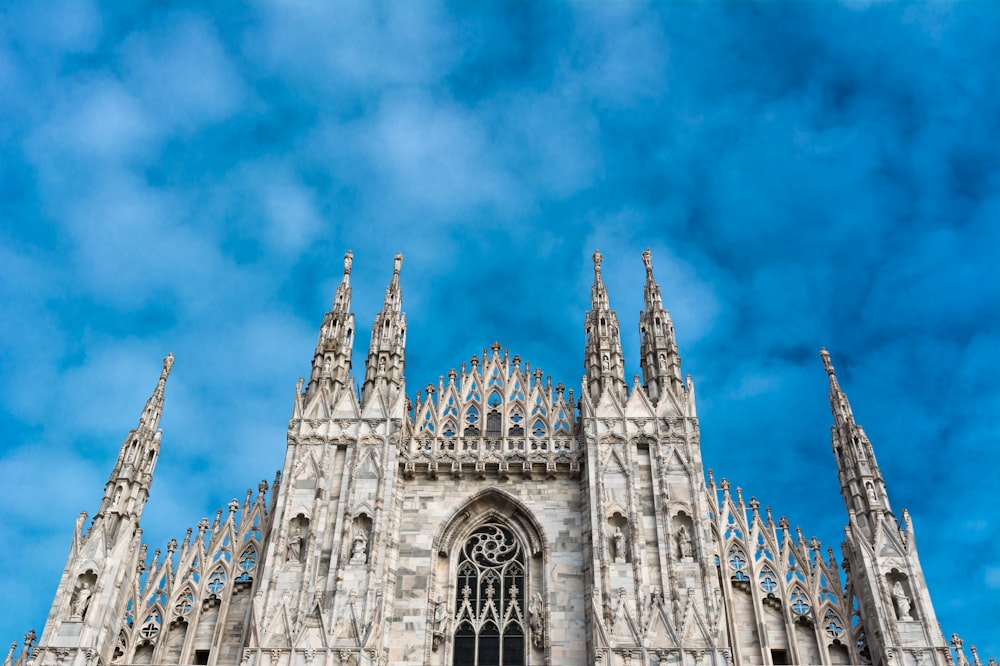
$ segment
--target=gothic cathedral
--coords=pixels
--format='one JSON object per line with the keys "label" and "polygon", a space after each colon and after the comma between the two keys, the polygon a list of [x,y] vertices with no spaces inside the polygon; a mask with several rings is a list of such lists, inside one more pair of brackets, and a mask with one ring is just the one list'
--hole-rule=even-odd
{"label": "gothic cathedral", "polygon": [[[70,555],[40,640],[30,634],[19,658],[10,650],[5,666],[108,666],[114,664],[204,664],[210,666],[470,666],[872,664],[879,666],[942,666],[955,664],[928,594],[908,513],[894,513],[871,443],[855,419],[826,350],[820,353],[830,384],[833,450],[848,519],[842,560],[781,520],[702,468],[694,384],[682,375],[672,320],[664,307],[648,249],[645,253],[645,310],[640,316],[642,378],[626,383],[618,320],[602,279],[602,256],[595,252],[591,310],[586,313],[585,380],[577,395],[497,344],[410,399],[404,381],[407,323],[402,308],[399,254],[372,330],[360,392],[351,371],[355,324],[351,306],[351,252],[345,256],[343,277],[321,326],[309,376],[297,385],[282,471],[270,486],[266,482],[150,557],[139,526],[161,447],[160,416],[173,359],[170,355],[136,426],[126,437],[93,519],[82,513],[73,532]],[[961,666],[968,663],[957,636],[951,640]]]}

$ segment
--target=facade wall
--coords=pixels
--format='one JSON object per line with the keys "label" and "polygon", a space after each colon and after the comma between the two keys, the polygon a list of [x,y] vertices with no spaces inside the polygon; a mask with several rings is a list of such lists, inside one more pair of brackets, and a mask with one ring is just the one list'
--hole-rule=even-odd
{"label": "facade wall", "polygon": [[406,321],[401,311],[400,255],[374,326],[362,392],[354,391],[349,368],[355,327],[350,307],[350,254],[331,312],[325,317],[307,385],[297,389],[282,472],[270,487],[265,483],[152,556],[141,542],[139,522],[159,448],[158,420],[171,356],[137,428],[129,433],[97,514],[87,530],[81,516],[63,577],[33,662],[39,666],[97,666],[105,664],[206,664],[210,666],[405,666],[459,664],[472,643],[485,653],[495,644],[486,629],[469,644],[470,610],[487,628],[494,611],[505,633],[497,643],[521,664],[682,665],[859,664],[941,666],[951,661],[923,580],[909,516],[895,517],[871,449],[824,354],[835,424],[833,445],[849,520],[841,570],[832,551],[815,542],[703,470],[693,384],[682,379],[672,323],[661,302],[647,252],[646,312],[641,315],[643,381],[626,388],[617,321],[601,279],[598,252],[585,354],[587,373],[578,397],[497,344],[409,402],[403,382]]}

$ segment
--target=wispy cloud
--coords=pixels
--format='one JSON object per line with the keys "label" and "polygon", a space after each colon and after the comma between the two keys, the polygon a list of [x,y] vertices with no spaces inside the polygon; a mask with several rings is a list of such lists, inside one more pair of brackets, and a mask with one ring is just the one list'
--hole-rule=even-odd
{"label": "wispy cloud", "polygon": [[984,555],[1000,533],[990,509],[1000,483],[988,470],[998,461],[1000,288],[994,276],[1000,239],[999,89],[994,72],[1000,45],[989,29],[999,11],[988,4],[491,4],[258,2],[234,12],[175,2],[170,8],[113,7],[68,1],[11,8],[0,31],[0,425],[4,543],[34,545],[0,549],[0,586],[25,602],[0,612],[0,633],[15,637],[42,623],[78,511],[93,511],[121,440],[135,422],[167,350],[177,355],[163,421],[164,447],[143,529],[154,546],[177,534],[280,466],[295,377],[306,373],[319,322],[333,295],[344,250],[353,249],[359,364],[398,249],[404,251],[404,305],[410,321],[407,378],[411,394],[496,340],[572,387],[582,373],[582,322],[591,283],[590,253],[602,249],[606,281],[621,321],[628,374],[638,373],[637,312],[643,307],[641,250],[648,246],[678,333],[685,368],[697,381],[705,463],[830,545],[839,543],[844,517],[829,448],[825,380],[815,352],[827,345],[879,456],[895,507],[912,509],[927,577],[942,623],[1000,656],[988,619],[1000,613],[998,598],[957,578],[957,570],[993,586],[997,564]]}

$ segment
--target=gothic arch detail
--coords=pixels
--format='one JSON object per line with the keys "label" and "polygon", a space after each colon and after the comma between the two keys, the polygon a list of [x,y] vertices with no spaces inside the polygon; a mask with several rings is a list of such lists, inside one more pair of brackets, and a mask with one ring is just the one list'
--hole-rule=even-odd
{"label": "gothic arch detail", "polygon": [[431,618],[425,664],[493,663],[527,665],[545,663],[548,598],[544,564],[548,550],[544,532],[535,517],[516,498],[495,488],[488,488],[474,495],[445,520],[434,541],[433,551],[437,556],[433,564],[428,599],[427,617]]}

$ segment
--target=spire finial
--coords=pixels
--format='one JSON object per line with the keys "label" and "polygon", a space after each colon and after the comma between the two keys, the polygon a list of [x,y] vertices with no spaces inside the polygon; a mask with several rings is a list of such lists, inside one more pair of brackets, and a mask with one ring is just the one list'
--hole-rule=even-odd
{"label": "spire finial", "polygon": [[653,278],[653,272],[651,258],[651,253],[650,248],[647,248],[643,251],[642,256],[646,271],[647,280],[652,282]]}
{"label": "spire finial", "polygon": [[164,359],[163,362],[163,368],[161,373],[161,377],[165,380],[169,374],[172,368],[174,361],[174,357],[171,351]]}
{"label": "spire finial", "polygon": [[352,267],[353,259],[353,252],[349,249],[344,256],[344,274],[345,278],[350,275]]}
{"label": "spire finial", "polygon": [[595,249],[595,251],[592,256],[594,264],[595,277],[595,281],[600,281],[601,277],[601,265],[603,261],[603,256],[599,250]]}
{"label": "spire finial", "polygon": [[400,272],[403,259],[403,255],[401,252],[397,252],[394,258],[394,263],[393,276],[398,278]]}

